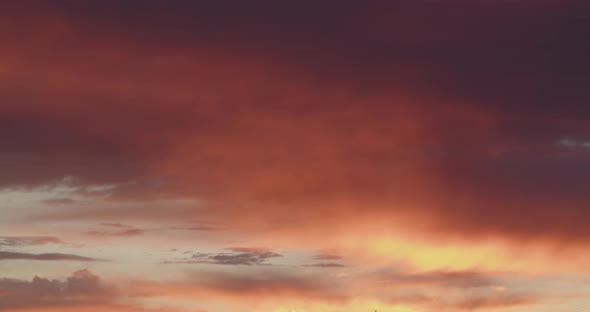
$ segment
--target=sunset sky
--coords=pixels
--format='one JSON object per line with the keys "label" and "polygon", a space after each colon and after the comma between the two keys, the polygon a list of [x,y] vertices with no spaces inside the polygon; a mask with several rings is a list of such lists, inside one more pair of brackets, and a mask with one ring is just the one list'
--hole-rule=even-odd
{"label": "sunset sky", "polygon": [[590,305],[590,2],[570,0],[312,0],[290,1],[252,0],[8,0],[0,2],[0,312],[387,312],[586,312]]}

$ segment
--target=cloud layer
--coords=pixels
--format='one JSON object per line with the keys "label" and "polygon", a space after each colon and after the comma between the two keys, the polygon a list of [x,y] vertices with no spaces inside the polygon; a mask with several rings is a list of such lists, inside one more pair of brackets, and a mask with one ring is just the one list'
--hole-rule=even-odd
{"label": "cloud layer", "polygon": [[[211,208],[209,213],[223,218],[243,212],[246,222],[275,222],[287,215],[295,224],[324,217],[317,227],[354,216],[358,208],[384,218],[399,218],[400,213],[429,222],[442,233],[476,236],[499,235],[523,239],[542,236],[558,240],[586,240],[589,235],[582,224],[588,202],[582,185],[590,167],[587,150],[566,148],[555,143],[565,137],[587,137],[587,93],[582,82],[589,62],[579,56],[588,49],[583,40],[579,5],[574,2],[528,4],[416,3],[391,4],[383,1],[318,5],[307,1],[286,7],[262,1],[267,10],[258,11],[243,5],[192,4],[182,1],[168,5],[150,1],[121,5],[109,1],[98,4],[75,4],[68,2],[44,5],[40,16],[17,5],[6,5],[4,12],[15,12],[4,24],[14,49],[2,52],[5,105],[0,112],[4,166],[1,186],[33,186],[72,176],[81,184],[114,184],[113,194],[120,197],[194,197],[224,204],[224,209]],[[293,214],[291,206],[310,207]],[[154,14],[163,10],[174,19]],[[34,18],[35,28],[22,21]],[[32,37],[49,39],[26,43]],[[76,54],[66,46],[77,45]],[[42,72],[48,79],[37,79]]]}
{"label": "cloud layer", "polygon": [[[579,1],[384,1],[214,1],[156,0],[50,1],[25,0],[0,3],[0,186],[0,269],[12,278],[0,280],[0,310],[140,311],[149,307],[163,311],[344,311],[348,310],[430,312],[543,308],[567,312],[586,307],[590,292],[577,278],[588,275],[590,200],[587,183],[590,172],[590,112],[588,86],[590,79],[589,6]],[[95,275],[83,269],[64,281],[29,277],[35,274],[54,277],[77,269],[81,263],[106,274],[118,287],[107,286]],[[554,289],[551,302],[544,300],[548,288]],[[226,246],[258,246],[262,248],[230,248]]]}

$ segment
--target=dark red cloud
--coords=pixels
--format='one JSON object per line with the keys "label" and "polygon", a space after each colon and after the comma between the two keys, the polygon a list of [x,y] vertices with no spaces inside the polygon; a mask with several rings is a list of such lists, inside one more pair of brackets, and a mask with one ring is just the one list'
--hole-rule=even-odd
{"label": "dark red cloud", "polygon": [[[582,141],[590,135],[587,84],[590,66],[586,36],[588,6],[578,1],[499,2],[439,1],[300,2],[288,4],[266,1],[247,3],[172,1],[89,2],[61,1],[49,3],[35,1],[2,5],[2,34],[7,36],[7,49],[0,54],[0,93],[5,104],[0,108],[1,186],[36,186],[74,175],[80,185],[114,184],[113,198],[191,197],[207,200],[212,205],[198,212],[218,216],[230,223],[268,224],[286,227],[311,223],[318,227],[355,223],[361,215],[394,220],[400,213],[431,222],[430,233],[475,237],[499,235],[517,239],[541,237],[555,240],[588,242],[590,231],[583,221],[589,218],[585,179],[590,173],[590,150],[559,145],[563,137]],[[194,209],[176,211],[178,218],[194,215]]]}

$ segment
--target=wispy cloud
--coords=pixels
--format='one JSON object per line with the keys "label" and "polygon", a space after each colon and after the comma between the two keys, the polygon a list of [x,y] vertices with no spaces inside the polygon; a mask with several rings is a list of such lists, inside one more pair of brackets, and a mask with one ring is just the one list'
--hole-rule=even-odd
{"label": "wispy cloud", "polygon": [[581,139],[575,139],[567,137],[559,140],[558,143],[562,146],[570,148],[590,148],[590,141]]}
{"label": "wispy cloud", "polygon": [[326,251],[319,253],[314,256],[314,259],[319,260],[341,260],[342,258],[342,256],[337,253],[333,252]]}
{"label": "wispy cloud", "polygon": [[194,253],[190,258],[186,258],[170,261],[165,261],[166,264],[192,264],[190,263],[196,264],[200,263],[205,264],[234,265],[270,265],[269,259],[281,257],[284,255],[265,249],[259,248],[227,248],[228,252],[214,253]]}
{"label": "wispy cloud", "polygon": [[142,235],[144,234],[144,230],[135,228],[130,228],[132,229],[127,229],[119,231],[91,231],[85,232],[89,235],[96,236],[135,236]]}
{"label": "wispy cloud", "polygon": [[54,253],[44,253],[38,254],[28,253],[14,252],[0,251],[0,260],[29,260],[52,261],[81,261],[85,262],[98,261],[104,261],[99,259],[88,257],[70,254]]}
{"label": "wispy cloud", "polygon": [[52,244],[60,244],[64,242],[57,237],[45,236],[0,236],[0,247],[21,247],[41,245]]}
{"label": "wispy cloud", "polygon": [[46,199],[42,201],[43,203],[51,205],[68,205],[73,204],[77,202],[77,200],[69,198],[49,198],[51,199]]}
{"label": "wispy cloud", "polygon": [[131,228],[132,226],[124,224],[117,222],[104,222],[99,224],[110,227],[119,228]]}
{"label": "wispy cloud", "polygon": [[339,268],[346,267],[348,266],[340,263],[328,262],[319,262],[321,263],[316,263],[303,265],[303,266],[308,267],[327,268]]}
{"label": "wispy cloud", "polygon": [[111,230],[95,230],[87,231],[86,234],[94,236],[138,236],[144,234],[145,230],[134,227],[130,225],[124,224],[118,222],[114,223],[108,222],[104,222],[99,224],[102,226],[112,228]]}

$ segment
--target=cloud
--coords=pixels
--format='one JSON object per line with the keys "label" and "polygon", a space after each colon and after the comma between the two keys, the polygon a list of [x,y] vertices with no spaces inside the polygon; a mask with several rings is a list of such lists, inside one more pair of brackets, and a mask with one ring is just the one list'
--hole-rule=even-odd
{"label": "cloud", "polygon": [[562,146],[570,148],[590,148],[590,141],[581,140],[577,140],[566,137],[559,140],[558,143]]}
{"label": "cloud", "polygon": [[496,295],[480,296],[476,296],[459,301],[451,305],[456,308],[468,311],[472,311],[480,309],[493,309],[504,308],[502,309],[531,305],[537,303],[542,300],[529,295],[509,294],[494,294]]}
{"label": "cloud", "polygon": [[[80,311],[97,312],[110,311],[133,312],[159,312],[163,311],[180,312],[187,310],[163,306],[156,308],[135,300],[129,300],[129,296],[134,293],[131,289],[127,288],[125,284],[117,285],[103,279],[87,269],[83,269],[74,272],[64,280],[49,279],[36,276],[30,281],[14,279],[0,278],[0,311]],[[203,312],[205,310],[190,310]]]}
{"label": "cloud", "polygon": [[132,229],[127,229],[119,231],[91,231],[85,232],[89,235],[96,236],[135,236],[142,235],[144,234],[144,230],[135,228],[130,228]]}
{"label": "cloud", "polygon": [[[368,239],[392,229],[442,240],[453,238],[479,240],[493,237],[518,243],[533,238],[566,243],[589,241],[586,181],[590,165],[585,148],[565,152],[554,143],[565,136],[583,139],[588,132],[588,63],[580,4],[571,1],[547,2],[515,6],[499,3],[446,2],[352,3],[320,5],[306,1],[286,6],[264,1],[265,11],[248,5],[193,4],[183,1],[165,5],[152,1],[133,5],[104,1],[96,4],[36,4],[38,9],[4,3],[1,10],[6,16],[2,34],[12,48],[2,51],[1,92],[5,100],[0,112],[2,150],[0,187],[37,186],[69,176],[77,176],[76,185],[117,185],[107,193],[112,206],[84,210],[64,206],[49,213],[53,219],[144,218],[166,222],[204,216],[226,221],[225,225],[253,235],[265,231],[312,241],[307,236],[336,238],[348,232]],[[199,199],[199,205],[177,207],[142,205],[153,199]],[[115,203],[134,201],[140,209],[120,209]],[[70,42],[80,47],[74,52],[58,42]],[[22,38],[48,38],[37,44]]]}
{"label": "cloud", "polygon": [[144,281],[136,281],[130,285],[136,296],[149,297],[157,296],[168,297],[192,298],[194,300],[198,298],[216,298],[253,306],[261,302],[275,302],[279,300],[307,299],[312,301],[329,302],[343,302],[347,300],[347,296],[338,285],[329,285],[322,280],[283,273],[271,272],[239,273],[202,272],[189,275],[185,280],[170,282]]}
{"label": "cloud", "polygon": [[[72,191],[65,194],[51,188],[51,199],[1,211],[10,229],[43,233],[43,227],[58,229],[60,238],[83,224],[106,223],[81,237],[90,241],[133,236],[133,241],[165,250],[173,246],[185,251],[194,241],[215,249],[215,243],[267,246],[270,250],[237,248],[181,255],[164,263],[201,263],[200,270],[248,270],[262,274],[203,276],[161,287],[197,295],[201,292],[231,298],[287,297],[345,302],[363,297],[464,310],[526,304],[528,295],[487,293],[501,278],[479,271],[444,271],[448,267],[511,267],[509,252],[517,248],[524,257],[515,257],[522,270],[542,266],[544,270],[561,271],[588,258],[590,206],[587,183],[590,170],[587,142],[590,133],[588,84],[590,69],[586,4],[576,1],[388,1],[257,1],[253,3],[202,1],[103,1],[7,2],[0,3],[0,35],[5,46],[0,53],[0,191],[25,191],[59,183],[65,176]],[[275,250],[320,250],[328,245],[343,253],[351,268],[342,267],[340,254],[325,252],[293,265],[293,276],[265,271],[285,268],[274,264],[283,255]],[[0,252],[0,259],[92,261],[96,259],[74,255]],[[20,238],[0,238],[0,247],[40,246],[61,242],[50,238]],[[355,271],[371,271],[384,262],[407,261],[409,266],[433,271],[384,270],[369,276],[356,276]],[[551,246],[581,245],[579,255],[565,257]],[[161,235],[142,235],[144,230],[127,224],[148,224]],[[302,264],[345,272],[336,280],[333,270],[305,269]],[[545,257],[559,258],[559,265],[546,265]],[[186,266],[165,266],[167,271],[192,269]],[[169,231],[172,225],[185,225],[182,231]],[[219,220],[200,225],[199,220]]]}
{"label": "cloud", "polygon": [[156,296],[196,300],[203,298],[216,298],[225,302],[231,302],[239,306],[246,304],[254,309],[260,306],[267,307],[297,307],[304,303],[309,311],[349,311],[361,299],[374,304],[363,304],[358,308],[365,309],[381,305],[383,310],[404,308],[427,312],[442,311],[469,311],[530,306],[538,304],[547,296],[531,293],[506,289],[501,292],[495,290],[482,280],[496,280],[499,276],[483,272],[432,272],[408,273],[397,281],[385,282],[377,274],[369,276],[355,274],[337,278],[318,275],[305,275],[291,274],[284,271],[242,272],[213,272],[201,271],[189,275],[183,280],[163,282],[151,281],[136,281],[130,284],[135,296],[144,297],[152,297]]}
{"label": "cloud", "polygon": [[115,289],[103,283],[99,277],[87,270],[80,270],[75,272],[64,281],[52,280],[35,276],[31,281],[26,281],[10,279],[0,279],[0,311],[10,311],[22,309],[41,309],[55,307],[106,305],[113,302],[117,298],[117,293]]}
{"label": "cloud", "polygon": [[135,228],[135,227],[117,222],[116,223],[110,222],[101,222],[100,225],[114,229],[115,230],[110,230],[106,231],[102,230],[95,230],[87,231],[86,234],[93,236],[101,236],[105,237],[110,236],[136,236],[143,235],[145,231],[144,229]]}
{"label": "cloud", "polygon": [[0,247],[19,247],[34,246],[50,244],[60,244],[64,242],[56,237],[40,236],[42,237],[29,237],[25,236],[21,237],[17,236],[0,236]]}
{"label": "cloud", "polygon": [[282,257],[283,255],[277,253],[266,249],[258,248],[241,248],[238,247],[234,248],[226,248],[230,252],[214,253],[194,253],[190,258],[170,261],[165,261],[164,264],[208,264],[231,265],[271,265],[267,261],[273,258]]}
{"label": "cloud", "polygon": [[50,198],[52,199],[48,199],[41,201],[44,203],[51,205],[67,205],[76,203],[76,200],[69,198]]}
{"label": "cloud", "polygon": [[339,260],[344,259],[339,254],[328,252],[321,252],[323,253],[316,254],[314,257],[315,260]]}
{"label": "cloud", "polygon": [[402,285],[406,287],[412,286],[425,287],[441,286],[463,288],[462,289],[472,288],[491,287],[497,283],[492,276],[482,272],[472,271],[430,271],[428,272],[411,273],[403,272],[376,272],[372,277],[386,284],[390,284],[396,286]]}
{"label": "cloud", "polygon": [[343,264],[331,262],[319,262],[321,263],[306,264],[305,267],[309,267],[328,268],[339,268],[346,267],[348,266]]}
{"label": "cloud", "polygon": [[[302,265],[308,267],[327,268],[331,268],[346,267],[348,266],[334,261],[338,261],[343,259],[343,257],[337,253],[333,251],[326,250],[321,252],[314,255],[312,259],[322,261],[316,263]],[[331,262],[325,262],[327,261],[333,261]]]}
{"label": "cloud", "polygon": [[[468,271],[451,271],[447,270],[439,271],[410,272],[404,271],[396,272],[389,270],[382,270],[363,275],[360,280],[370,280],[372,285],[377,285],[382,292],[381,300],[394,304],[404,304],[421,308],[425,311],[468,311],[520,307],[540,304],[546,296],[537,293],[496,286],[505,282],[522,282],[527,279],[498,273],[472,270]],[[534,280],[530,283],[538,282]]]}
{"label": "cloud", "polygon": [[196,226],[188,228],[187,229],[187,230],[194,231],[215,231],[220,230],[220,228],[215,226],[205,225],[198,225],[200,226]]}
{"label": "cloud", "polygon": [[34,254],[30,253],[0,251],[0,260],[29,260],[52,261],[103,261],[98,259],[76,255],[71,254],[51,253]]}
{"label": "cloud", "polygon": [[128,228],[132,227],[132,226],[120,223],[119,222],[115,223],[109,222],[104,222],[100,224],[102,225],[117,228]]}
{"label": "cloud", "polygon": [[[385,307],[404,307],[426,311],[469,311],[537,305],[544,298],[560,299],[561,294],[544,295],[515,291],[503,287],[501,292],[477,280],[498,280],[499,276],[484,272],[421,272],[396,274],[396,281],[387,279],[394,274],[379,272],[336,278],[316,274],[302,275],[292,271],[277,270],[267,267],[261,271],[216,272],[201,270],[184,275],[183,279],[161,280],[119,280],[117,285],[106,282],[88,270],[77,271],[63,281],[35,277],[30,281],[0,279],[0,310],[67,309],[96,307],[96,311],[136,311],[150,310],[141,305],[157,298],[169,302],[184,302],[197,303],[205,299],[209,302],[221,302],[229,306],[246,306],[253,309],[298,306],[303,303],[312,311],[327,309],[335,311],[347,311],[361,299]],[[360,305],[363,310],[374,305]],[[530,282],[542,282],[534,279]]]}
{"label": "cloud", "polygon": [[432,312],[437,311],[466,311],[489,310],[523,308],[539,304],[542,300],[536,296],[517,294],[498,294],[491,293],[487,294],[478,294],[457,298],[453,298],[422,295],[393,295],[383,300],[394,305],[399,305],[399,304],[419,307],[424,311]]}

